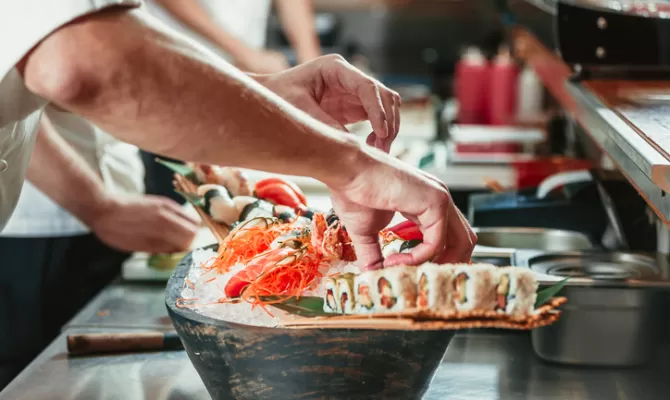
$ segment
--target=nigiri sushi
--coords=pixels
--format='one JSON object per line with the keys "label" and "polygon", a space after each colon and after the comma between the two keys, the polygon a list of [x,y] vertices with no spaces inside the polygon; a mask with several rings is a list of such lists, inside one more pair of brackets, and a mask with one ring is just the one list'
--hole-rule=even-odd
{"label": "nigiri sushi", "polygon": [[213,184],[206,184],[198,187],[197,192],[198,195],[204,198],[204,203],[203,207],[206,213],[211,216],[213,220],[227,225],[231,225],[237,221],[239,217],[239,213],[226,188],[222,186]]}

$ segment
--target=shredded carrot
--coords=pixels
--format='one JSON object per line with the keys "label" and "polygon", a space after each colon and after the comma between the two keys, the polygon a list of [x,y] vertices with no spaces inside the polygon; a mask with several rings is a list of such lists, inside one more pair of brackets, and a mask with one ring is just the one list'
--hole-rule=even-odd
{"label": "shredded carrot", "polygon": [[234,265],[238,263],[245,264],[255,257],[269,249],[272,242],[281,235],[296,229],[295,225],[289,224],[278,224],[267,227],[256,227],[248,228],[234,234],[229,235],[222,243],[219,250],[219,255],[216,259],[207,269],[214,269],[221,273],[225,273]]}
{"label": "shredded carrot", "polygon": [[207,283],[211,282],[216,279],[216,277],[213,277],[209,278],[209,279],[204,282]]}
{"label": "shredded carrot", "polygon": [[[271,266],[258,277],[249,283],[249,285],[242,295],[243,299],[249,302],[253,305],[265,306],[283,302],[294,297],[300,297],[305,290],[311,287],[323,275],[319,272],[319,268],[324,258],[314,250],[311,245],[307,245],[302,256],[295,261],[289,264]],[[266,300],[261,298],[273,296],[277,298],[274,300]]]}

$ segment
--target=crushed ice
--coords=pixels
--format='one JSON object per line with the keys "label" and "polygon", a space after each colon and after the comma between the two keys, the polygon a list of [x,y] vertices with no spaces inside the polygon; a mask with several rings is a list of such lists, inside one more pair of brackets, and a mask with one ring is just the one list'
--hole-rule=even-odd
{"label": "crushed ice", "polygon": [[[293,318],[293,317],[272,306],[270,310],[274,317],[269,316],[261,307],[252,307],[247,301],[233,304],[219,302],[224,296],[224,288],[229,279],[244,268],[243,264],[234,265],[227,273],[220,274],[208,269],[218,254],[210,249],[197,249],[192,252],[193,263],[189,271],[187,279],[194,285],[185,285],[182,291],[182,297],[190,304],[189,308],[203,315],[214,319],[249,325],[275,327],[279,321]],[[359,268],[352,263],[337,262],[332,264],[327,264],[321,268],[321,273],[325,276],[347,272],[360,273]],[[320,282],[312,289],[304,292],[304,296],[323,296],[322,286]]]}

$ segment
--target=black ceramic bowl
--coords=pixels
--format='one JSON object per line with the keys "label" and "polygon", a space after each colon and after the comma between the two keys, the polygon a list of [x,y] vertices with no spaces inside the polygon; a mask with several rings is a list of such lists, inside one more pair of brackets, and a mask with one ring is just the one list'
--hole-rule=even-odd
{"label": "black ceramic bowl", "polygon": [[420,399],[425,392],[453,336],[454,331],[422,331],[331,329],[312,329],[298,330],[249,326],[210,318],[188,309],[175,307],[175,303],[181,294],[192,260],[190,252],[177,267],[168,283],[166,294],[166,302],[169,314],[189,357],[213,399],[394,399]]}

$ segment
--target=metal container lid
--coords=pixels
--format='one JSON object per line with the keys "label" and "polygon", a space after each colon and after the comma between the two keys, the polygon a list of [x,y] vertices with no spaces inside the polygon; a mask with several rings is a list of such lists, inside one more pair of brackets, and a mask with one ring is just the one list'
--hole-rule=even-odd
{"label": "metal container lid", "polygon": [[540,283],[552,283],[570,277],[566,284],[573,286],[626,287],[670,287],[667,270],[667,263],[659,259],[640,254],[617,252],[613,253],[599,252],[576,252],[568,253],[542,254],[528,258],[528,267],[538,274]]}

